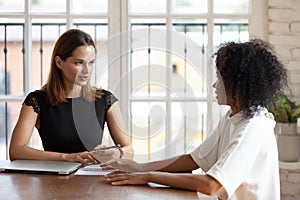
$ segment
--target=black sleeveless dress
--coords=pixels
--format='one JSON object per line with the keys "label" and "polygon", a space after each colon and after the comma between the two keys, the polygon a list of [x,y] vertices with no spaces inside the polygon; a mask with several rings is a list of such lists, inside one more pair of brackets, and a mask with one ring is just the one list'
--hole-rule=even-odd
{"label": "black sleeveless dress", "polygon": [[32,106],[35,112],[38,113],[38,117],[40,121],[40,126],[38,130],[45,151],[49,151],[65,153],[74,153],[91,150],[97,145],[102,143],[103,132],[106,119],[106,114],[109,108],[118,100],[111,92],[102,89],[102,97],[92,102],[87,102],[83,97],[73,98],[67,98],[65,102],[61,103],[56,106],[49,105],[46,92],[42,90],[37,90],[28,94],[23,103],[28,106]]}

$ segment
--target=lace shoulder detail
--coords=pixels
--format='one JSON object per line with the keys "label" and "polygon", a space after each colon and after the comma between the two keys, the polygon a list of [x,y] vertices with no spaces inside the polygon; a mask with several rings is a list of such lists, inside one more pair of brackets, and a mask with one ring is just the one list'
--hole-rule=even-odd
{"label": "lace shoulder detail", "polygon": [[106,111],[117,101],[119,100],[111,93],[111,92],[103,90],[104,94],[105,92],[106,100],[106,105],[105,109]]}
{"label": "lace shoulder detail", "polygon": [[23,103],[24,104],[28,106],[32,106],[35,112],[39,114],[40,114],[40,107],[39,107],[36,95],[34,92],[32,92],[28,94]]}

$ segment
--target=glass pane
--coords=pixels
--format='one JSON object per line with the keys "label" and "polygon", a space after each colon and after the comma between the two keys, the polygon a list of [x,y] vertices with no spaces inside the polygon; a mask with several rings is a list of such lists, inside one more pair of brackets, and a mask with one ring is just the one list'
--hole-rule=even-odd
{"label": "glass pane", "polygon": [[160,18],[139,18],[135,19],[135,18],[130,20],[132,28],[132,29],[143,28],[143,29],[147,27],[149,25],[151,25],[152,29],[154,27],[160,28],[164,28],[164,27],[166,24],[166,19]]}
{"label": "glass pane", "polygon": [[56,22],[51,21],[44,19],[33,19],[32,32],[32,65],[33,69],[32,70],[32,74],[33,88],[37,89],[41,88],[41,86],[45,84],[48,78],[52,53],[53,48],[55,43],[58,38],[66,29],[65,20],[56,19]]}
{"label": "glass pane", "polygon": [[172,52],[174,52],[171,57],[173,72],[171,76],[171,87],[173,92],[174,97],[178,96],[180,97],[184,96],[195,97],[203,97],[207,96],[207,88],[206,84],[207,68],[208,64],[207,59],[207,28],[206,23],[200,22],[182,22],[178,21],[173,23],[173,28],[177,31],[182,33],[181,35],[176,32],[172,33],[172,44],[177,44],[172,47]]}
{"label": "glass pane", "polygon": [[[2,153],[0,155],[0,160],[5,160],[9,158],[9,154],[8,149],[10,142],[12,132],[16,124],[19,117],[19,113],[21,109],[22,103],[23,102],[11,102],[9,103],[0,103],[0,125],[1,123],[0,130],[0,149]],[[43,149],[39,134],[38,135],[37,129],[34,129],[33,132],[29,145],[35,148],[39,149]]]}
{"label": "glass pane", "polygon": [[132,81],[131,84],[132,96],[166,96],[166,90],[170,87],[166,85],[166,75],[167,71],[166,60],[166,44],[165,40],[166,36],[166,30],[162,29],[166,26],[162,23],[158,24],[154,22],[146,22],[143,23],[137,22],[132,23],[132,30],[130,34],[131,41],[130,46],[132,50],[131,57],[131,66],[130,73]]}
{"label": "glass pane", "polygon": [[172,3],[173,12],[176,13],[181,13],[179,14],[188,13],[196,13],[194,14],[203,13],[207,13],[208,10],[207,5],[207,0],[173,0]]}
{"label": "glass pane", "polygon": [[[0,105],[0,125],[1,123],[0,130],[0,152],[1,152],[0,156],[0,160],[6,160],[7,158],[7,130],[6,130],[8,126],[7,125],[7,119],[8,121],[7,112],[7,104],[1,102]],[[10,120],[10,117],[9,118]]]}
{"label": "glass pane", "polygon": [[165,50],[160,51],[158,50],[152,50],[150,56],[150,76],[149,76],[151,84],[150,87],[151,92],[150,95],[153,96],[165,96],[166,94],[166,89],[168,89],[169,88],[166,82],[166,77],[167,69],[168,69],[166,65],[166,55]]}
{"label": "glass pane", "polygon": [[161,13],[165,13],[166,11],[166,0],[142,0],[144,1],[138,0],[130,0],[129,3],[129,11],[134,14],[137,13],[154,13],[152,14]]}
{"label": "glass pane", "polygon": [[249,40],[249,28],[248,21],[246,20],[216,20],[214,26],[214,37],[213,39],[215,50],[216,51],[217,46],[221,43],[232,41],[240,42],[244,42]]}
{"label": "glass pane", "polygon": [[46,0],[34,0],[32,1],[31,10],[33,12],[41,13],[59,12],[66,12],[66,0],[50,0],[52,1]]}
{"label": "glass pane", "polygon": [[161,159],[165,157],[165,139],[166,131],[165,127],[166,115],[166,104],[163,102],[133,102],[131,105],[131,128],[133,148],[138,150],[135,154],[135,160],[141,161],[154,160]]}
{"label": "glass pane", "polygon": [[150,93],[150,89],[148,86],[148,64],[147,66],[148,55],[147,50],[141,50],[139,51],[134,51],[131,56],[132,64],[130,72],[131,82],[131,96],[133,97],[144,96],[148,96]]}
{"label": "glass pane", "polygon": [[24,5],[25,1],[23,0],[2,0],[0,3],[0,12],[24,12]]}
{"label": "glass pane", "polygon": [[[99,23],[99,20],[91,21],[93,20],[87,19],[86,19],[87,21],[84,22],[79,21],[75,20],[77,21],[74,20],[74,27],[72,28],[77,28],[88,33],[93,39],[96,45],[97,44],[101,44],[102,42],[106,42],[108,33],[107,24],[107,19],[105,22]],[[85,23],[88,21],[88,22],[90,23]]]}
{"label": "glass pane", "polygon": [[0,18],[0,23],[6,24],[10,23],[23,24],[24,24],[25,20],[26,19],[11,18]]}
{"label": "glass pane", "polygon": [[11,135],[13,128],[15,125],[18,118],[19,113],[21,106],[21,102],[15,102],[9,103],[3,102],[5,103],[0,103],[0,125],[1,123],[0,130],[0,149],[1,153],[0,156],[0,160],[4,160],[8,159],[8,148],[10,141]]}
{"label": "glass pane", "polygon": [[207,127],[207,103],[203,102],[175,102],[171,104],[171,119],[172,133],[171,140],[173,147],[170,152],[173,156],[181,154],[192,151],[194,149],[205,139]]}
{"label": "glass pane", "polygon": [[73,10],[71,10],[75,13],[107,13],[108,9],[108,0],[96,0],[98,1],[92,0],[72,0],[72,4]]}
{"label": "glass pane", "polygon": [[214,12],[217,13],[248,13],[249,11],[249,0],[230,1],[218,0],[214,0]]}
{"label": "glass pane", "polygon": [[108,73],[109,69],[108,58],[108,49],[107,45],[108,37],[108,26],[106,25],[100,25],[102,26],[97,26],[96,31],[98,33],[94,34],[96,35],[95,42],[96,42],[97,54],[94,71],[95,79],[93,83],[97,86],[101,86],[103,88],[108,89]]}
{"label": "glass pane", "polygon": [[[132,96],[165,96],[166,90],[168,87],[166,84],[166,73],[167,69],[165,63],[165,52],[155,51],[153,50],[149,56],[148,51],[137,51],[132,53],[132,70],[130,71],[132,80]],[[151,63],[145,63],[149,59]],[[157,63],[160,62],[162,63]]]}
{"label": "glass pane", "polygon": [[1,84],[0,89],[0,93],[3,94],[19,95],[23,95],[24,88],[23,71],[24,64],[23,62],[24,58],[23,51],[23,24],[19,23],[9,25],[5,26],[0,26],[0,48],[3,50],[0,55],[0,76]]}

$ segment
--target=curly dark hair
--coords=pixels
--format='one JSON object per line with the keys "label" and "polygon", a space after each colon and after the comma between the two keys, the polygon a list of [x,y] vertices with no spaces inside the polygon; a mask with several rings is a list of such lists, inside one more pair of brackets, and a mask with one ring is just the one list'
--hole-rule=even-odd
{"label": "curly dark hair", "polygon": [[232,99],[239,104],[242,112],[245,117],[252,117],[256,111],[263,107],[269,108],[280,95],[283,94],[283,90],[287,87],[287,72],[283,64],[278,60],[269,44],[259,39],[255,39],[248,42],[242,43],[229,42],[221,45],[217,53],[216,64],[217,69],[220,74],[224,84],[226,92],[232,95]]}

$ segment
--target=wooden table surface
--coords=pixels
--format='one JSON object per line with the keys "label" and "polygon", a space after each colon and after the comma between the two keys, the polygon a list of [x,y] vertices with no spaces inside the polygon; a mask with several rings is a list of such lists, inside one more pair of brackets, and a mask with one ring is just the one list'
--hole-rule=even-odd
{"label": "wooden table surface", "polygon": [[150,199],[181,200],[198,199],[198,196],[196,192],[174,189],[166,187],[152,186],[145,185],[139,186],[112,186],[104,181],[103,176],[85,176],[70,174],[72,175],[56,175],[34,174],[10,173],[6,173],[0,172],[0,199],[7,199],[11,200],[16,199],[28,199],[32,200],[39,199],[37,200],[46,199],[82,199],[89,200],[87,199],[122,200],[145,200]]}

